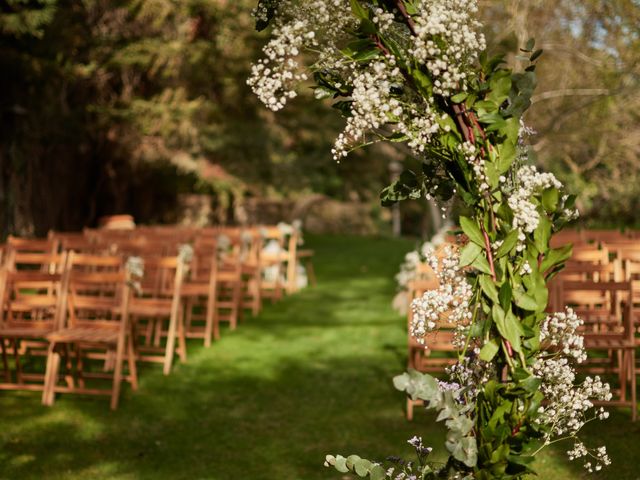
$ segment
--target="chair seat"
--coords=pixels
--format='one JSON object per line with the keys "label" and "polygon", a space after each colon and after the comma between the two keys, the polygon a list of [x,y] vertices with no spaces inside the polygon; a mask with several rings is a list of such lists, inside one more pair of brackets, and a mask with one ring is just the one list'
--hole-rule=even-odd
{"label": "chair seat", "polygon": [[51,333],[46,337],[49,341],[58,343],[75,342],[100,343],[106,343],[113,344],[117,343],[118,335],[118,331],[115,329],[91,328],[66,328]]}
{"label": "chair seat", "polygon": [[210,288],[208,281],[199,282],[195,281],[184,282],[181,289],[181,296],[205,296],[209,294]]}
{"label": "chair seat", "polygon": [[132,300],[130,304],[129,313],[135,315],[165,315],[171,312],[172,300],[170,299],[146,298],[137,298]]}
{"label": "chair seat", "polygon": [[305,258],[309,258],[313,256],[315,252],[313,250],[303,249],[302,250],[298,250],[296,254],[299,259]]}
{"label": "chair seat", "polygon": [[18,327],[9,327],[5,328],[0,328],[0,337],[9,338],[45,338],[49,334],[53,332],[55,328],[40,328]]}

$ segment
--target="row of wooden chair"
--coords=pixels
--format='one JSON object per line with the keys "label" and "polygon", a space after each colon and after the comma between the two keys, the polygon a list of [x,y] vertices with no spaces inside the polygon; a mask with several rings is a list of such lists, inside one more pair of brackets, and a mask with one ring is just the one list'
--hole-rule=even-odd
{"label": "row of wooden chair", "polygon": [[[0,271],[0,343],[4,374],[0,389],[43,390],[43,404],[52,405],[56,392],[68,392],[111,395],[111,408],[117,408],[121,381],[125,380],[137,389],[137,362],[162,363],[164,373],[169,375],[175,354],[184,362],[187,356],[186,338],[201,338],[206,346],[220,337],[220,322],[227,321],[233,330],[246,309],[257,315],[265,298],[276,300],[298,288],[292,281],[299,258],[297,232],[265,227],[250,230],[228,229],[211,229],[192,231],[175,227],[158,227],[123,231],[86,230],[81,233],[51,233],[48,239],[33,240],[10,237],[1,251],[4,259]],[[27,372],[24,366],[37,364],[39,357],[46,359],[44,372]],[[94,386],[93,378],[110,378],[113,383],[108,391]],[[275,239],[283,247],[263,253],[264,245]],[[102,364],[102,372],[88,365],[94,359]],[[267,279],[264,274],[267,269],[276,269]],[[312,252],[304,252],[309,260]]]}
{"label": "row of wooden chair", "polygon": [[[636,362],[636,353],[640,345],[640,239],[634,239],[629,231],[625,234],[596,231],[591,234],[586,231],[572,232],[564,238],[574,242],[573,255],[564,268],[549,284],[549,312],[563,312],[566,306],[572,308],[584,322],[581,332],[584,336],[584,344],[588,354],[588,360],[579,366],[579,371],[592,374],[606,374],[617,379],[613,398],[608,405],[630,407],[633,421],[637,416],[636,380],[640,367]],[[427,338],[428,350],[409,336],[409,367],[425,372],[443,373],[445,368],[456,361],[452,344],[453,327],[443,318],[439,329]],[[428,265],[422,265],[416,270],[419,274],[411,284],[411,299],[421,297],[424,292],[439,287],[434,273]],[[407,419],[413,418],[413,408],[420,403],[409,400],[407,404]],[[411,308],[407,320],[411,322]]]}

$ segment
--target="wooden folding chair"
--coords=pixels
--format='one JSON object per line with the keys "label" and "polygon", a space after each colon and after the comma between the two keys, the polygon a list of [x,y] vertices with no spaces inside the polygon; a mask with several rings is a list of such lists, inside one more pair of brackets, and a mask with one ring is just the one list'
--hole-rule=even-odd
{"label": "wooden folding chair", "polygon": [[[203,338],[205,347],[211,346],[212,338],[216,340],[220,338],[219,325],[215,317],[215,301],[217,289],[217,244],[214,238],[198,238],[194,247],[193,259],[188,274],[183,283],[181,290],[181,294],[185,307],[185,326],[187,338]],[[197,308],[204,308],[204,314],[199,314],[193,310]]]}
{"label": "wooden folding chair", "polygon": [[[584,322],[581,332],[584,336],[584,346],[588,352],[603,351],[607,353],[607,358],[592,356],[579,369],[584,372],[598,374],[615,374],[619,381],[618,398],[607,402],[609,405],[630,407],[632,411],[632,421],[636,419],[636,389],[634,332],[631,303],[633,296],[632,282],[608,282],[559,280],[558,285],[559,297],[566,306],[571,307]],[[627,385],[629,381],[630,398],[627,398]]]}
{"label": "wooden folding chair", "polygon": [[[129,279],[125,271],[121,268],[117,271],[104,270],[104,265],[93,265],[94,261],[99,258],[103,264],[109,260],[114,264],[121,260],[113,257],[98,257],[71,252],[69,256],[68,291],[67,297],[68,319],[65,326],[46,336],[49,342],[45,380],[45,385],[42,401],[44,405],[53,405],[56,393],[71,393],[97,395],[109,395],[111,399],[110,405],[111,409],[117,409],[122,379],[129,381],[133,390],[137,389],[137,373],[133,340],[128,319],[130,295]],[[104,371],[96,372],[88,370],[88,361],[96,351],[100,359],[113,357],[113,373]],[[87,380],[102,379],[112,379],[110,390],[86,385]],[[129,370],[128,376],[123,376],[123,368],[126,359]],[[73,350],[75,359],[75,369],[71,355]],[[62,364],[65,368],[61,376],[60,371]],[[59,384],[61,379],[65,381],[64,385]],[[66,362],[60,362],[63,355]]]}
{"label": "wooden folding chair", "polygon": [[233,252],[225,257],[225,262],[230,265],[235,265],[239,263],[239,267],[241,271],[241,281],[240,306],[239,313],[240,319],[244,317],[245,310],[250,310],[254,317],[258,315],[262,307],[262,295],[263,291],[262,284],[262,268],[261,259],[262,237],[259,231],[255,229],[247,229],[238,233],[232,240],[236,245]]}
{"label": "wooden folding chair", "polygon": [[[415,338],[408,334],[408,368],[427,373],[444,373],[446,368],[456,363],[457,359],[451,355],[456,349],[453,343],[455,326],[448,322],[446,314],[438,321],[438,328],[426,336],[424,345],[417,342]],[[421,279],[410,282],[409,287],[411,300],[421,298],[426,291],[437,289],[439,285],[438,279],[434,276],[429,279]],[[414,400],[407,396],[406,420],[413,420],[413,407],[424,405],[423,400]],[[413,318],[413,312],[409,305],[407,318],[409,329]]]}
{"label": "wooden folding chair", "polygon": [[269,298],[274,302],[281,299],[285,290],[285,275],[288,256],[285,243],[285,234],[277,227],[266,227],[264,226],[259,228],[263,243],[260,254],[260,267],[262,272],[261,283],[261,294],[262,298]]}
{"label": "wooden folding chair", "polygon": [[[63,273],[51,273],[39,271],[10,271],[5,268],[0,273],[0,347],[2,354],[4,377],[0,385],[1,390],[42,390],[44,386],[44,372],[31,372],[25,371],[26,360],[33,360],[35,356],[46,354],[46,343],[44,339],[52,332],[58,329],[62,324],[65,305],[67,270],[63,269]],[[9,366],[8,351],[11,347],[13,351],[13,374]],[[63,266],[66,262],[66,255],[64,255]]]}
{"label": "wooden folding chair", "polygon": [[187,357],[185,328],[184,321],[184,314],[181,303],[182,288],[186,270],[186,266],[180,256],[164,257],[145,257],[143,257],[144,266],[144,276],[140,284],[140,288],[133,296],[129,307],[129,311],[135,326],[136,337],[142,336],[145,341],[137,346],[138,360],[148,362],[163,364],[163,371],[166,376],[170,373],[176,351],[182,361],[186,363]]}

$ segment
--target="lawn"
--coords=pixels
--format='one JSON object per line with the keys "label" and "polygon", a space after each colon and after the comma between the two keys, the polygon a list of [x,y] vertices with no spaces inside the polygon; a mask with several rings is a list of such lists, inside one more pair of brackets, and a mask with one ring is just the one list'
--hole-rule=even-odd
{"label": "lawn", "polygon": [[[246,320],[236,332],[223,331],[223,338],[208,349],[191,342],[188,363],[178,365],[170,377],[163,377],[159,368],[143,367],[139,392],[134,394],[125,387],[119,410],[111,413],[106,398],[60,396],[53,408],[42,407],[37,393],[0,392],[0,479],[251,479],[255,480],[340,479],[341,475],[322,467],[325,453],[359,454],[372,459],[411,454],[405,440],[419,433],[436,448],[436,457],[443,458],[444,430],[426,413],[418,411],[412,424],[403,419],[404,396],[392,388],[391,377],[404,369],[406,362],[406,324],[389,308],[395,287],[393,277],[405,252],[413,246],[412,241],[350,237],[312,237],[306,245],[316,250],[315,263],[319,285],[265,308],[258,318]],[[628,411],[612,411],[611,419],[589,427],[587,439],[598,445],[606,443],[614,464],[605,473],[591,478],[614,479],[640,479],[640,427],[631,423]],[[586,477],[579,465],[567,462],[562,446],[542,453],[537,464],[541,479],[576,479]]]}

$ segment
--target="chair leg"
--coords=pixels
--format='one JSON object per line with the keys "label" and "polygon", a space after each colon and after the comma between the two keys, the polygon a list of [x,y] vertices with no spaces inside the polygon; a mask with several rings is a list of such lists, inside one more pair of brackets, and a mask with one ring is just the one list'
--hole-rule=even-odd
{"label": "chair leg", "polygon": [[635,422],[637,418],[637,398],[636,385],[637,381],[636,377],[635,360],[635,349],[631,349],[629,353],[630,359],[629,363],[631,375],[631,381],[630,379],[631,387],[631,394],[632,416],[632,421]]}
{"label": "chair leg", "polygon": [[185,322],[186,331],[190,331],[192,326],[194,302],[193,298],[187,298],[185,302],[185,307],[186,311],[185,314],[185,319],[184,324]]}
{"label": "chair leg", "polygon": [[178,337],[178,352],[180,359],[182,363],[186,363],[187,361],[186,332],[184,322],[184,312],[181,308],[178,315],[177,335]]}
{"label": "chair leg", "polygon": [[242,282],[234,282],[232,292],[232,304],[230,312],[230,321],[231,329],[233,330],[237,327],[239,314],[239,310],[242,310],[242,296],[243,286]]}
{"label": "chair leg", "polygon": [[13,344],[13,348],[15,365],[16,377],[16,381],[19,385],[23,383],[22,370],[22,365],[21,365],[19,349],[18,347],[19,343],[17,337],[12,340]]}
{"label": "chair leg", "polygon": [[413,401],[409,398],[407,398],[406,409],[406,417],[408,421],[412,421],[413,419]]}
{"label": "chair leg", "polygon": [[125,340],[124,333],[119,336],[116,348],[116,355],[113,380],[112,391],[110,406],[111,410],[117,410],[119,398],[121,388],[122,376],[122,371],[124,360]]}
{"label": "chair leg", "polygon": [[47,364],[46,383],[47,385],[43,392],[43,405],[52,406],[55,401],[55,389],[58,377],[61,358],[59,353],[55,351],[55,344],[51,344],[48,350]]}
{"label": "chair leg", "polygon": [[306,267],[307,277],[309,281],[309,285],[314,287],[317,286],[317,282],[314,269],[313,264],[310,260],[306,263]]}
{"label": "chair leg", "polygon": [[[82,349],[78,345],[76,348],[76,372],[78,384],[79,388],[85,388],[84,370],[84,365],[82,353]],[[106,370],[106,359],[105,361],[105,372]]]}
{"label": "chair leg", "polygon": [[172,308],[167,335],[167,340],[165,350],[165,355],[163,369],[164,375],[169,375],[172,366],[173,358],[175,354],[175,348],[179,311],[180,310],[179,305],[174,305]]}
{"label": "chair leg", "polygon": [[618,357],[620,360],[618,363],[618,372],[620,387],[620,401],[625,402],[627,393],[627,384],[629,367],[628,362],[629,355],[628,351],[618,351]]}
{"label": "chair leg", "polygon": [[7,347],[7,340],[4,339],[4,337],[0,337],[0,346],[2,350],[2,357],[4,373],[6,383],[11,383],[11,374],[9,368],[8,360],[6,351]]}
{"label": "chair leg", "polygon": [[154,346],[156,347],[160,347],[161,343],[162,335],[162,326],[163,322],[162,319],[155,317],[154,316],[153,320],[155,327],[154,342]]}
{"label": "chair leg", "polygon": [[127,356],[129,371],[129,380],[133,391],[137,391],[138,389],[137,363],[136,362],[136,353],[132,334],[127,336]]}
{"label": "chair leg", "polygon": [[44,384],[41,402],[44,405],[48,405],[49,391],[52,386],[52,380],[51,371],[53,367],[53,353],[54,345],[50,344],[47,350],[47,354],[45,371],[44,380]]}
{"label": "chair leg", "polygon": [[215,293],[210,291],[207,298],[206,311],[205,323],[204,342],[205,347],[211,346],[212,335],[216,340],[219,338],[219,331],[215,331],[214,324]]}

